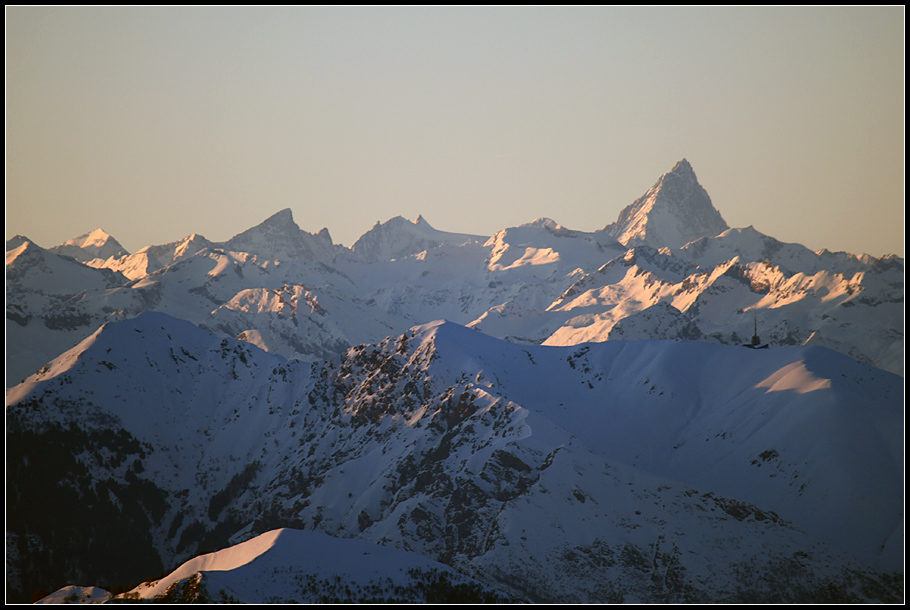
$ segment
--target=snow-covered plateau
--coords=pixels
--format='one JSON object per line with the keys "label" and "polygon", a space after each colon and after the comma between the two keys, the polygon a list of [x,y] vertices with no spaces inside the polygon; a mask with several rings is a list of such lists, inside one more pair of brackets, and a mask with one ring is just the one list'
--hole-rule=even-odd
{"label": "snow-covered plateau", "polygon": [[[544,218],[486,236],[440,232],[422,218],[378,223],[349,249],[333,243],[327,230],[307,234],[286,209],[223,243],[197,235],[130,254],[100,229],[47,250],[20,236],[7,242],[7,600],[104,602],[116,600],[286,602],[360,601],[705,602],[903,601],[904,380],[903,375],[903,259],[811,250],[725,223],[684,159],[602,231],[578,232]],[[756,333],[767,349],[744,349]]]}

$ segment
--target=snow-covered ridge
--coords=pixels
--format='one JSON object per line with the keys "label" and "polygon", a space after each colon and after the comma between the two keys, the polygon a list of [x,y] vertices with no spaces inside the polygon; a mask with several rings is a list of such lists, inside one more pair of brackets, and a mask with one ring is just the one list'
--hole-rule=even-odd
{"label": "snow-covered ridge", "polygon": [[[147,525],[113,540],[150,561],[133,571],[167,571],[198,554],[232,546],[279,527],[295,527],[397,547],[440,561],[516,595],[539,601],[737,601],[735,591],[767,584],[791,600],[802,595],[773,566],[811,589],[850,571],[864,583],[876,569],[899,569],[902,561],[902,381],[824,348],[800,347],[754,350],[689,341],[620,341],[565,347],[514,345],[449,322],[430,322],[372,345],[355,345],[335,360],[312,364],[295,363],[162,314],[148,313],[103,327],[81,345],[8,394],[8,538],[23,557],[31,556],[65,524],[17,501],[49,482],[79,515],[106,515],[107,522],[71,536],[97,536],[143,514]],[[41,471],[41,451],[60,446],[76,457],[61,478]],[[106,563],[77,542],[83,573],[103,575]],[[733,566],[751,565],[762,577],[746,583]],[[43,570],[13,571],[21,578],[36,579]]]}
{"label": "snow-covered ridge", "polygon": [[[421,586],[420,575],[440,577],[454,587],[460,584],[464,591],[479,593],[480,602],[485,592],[493,600],[508,600],[486,585],[466,577],[449,567],[416,554],[359,540],[336,538],[312,531],[277,529],[225,549],[191,559],[162,579],[142,584],[121,596],[125,599],[166,599],[182,586],[186,587],[194,578],[202,590],[193,592],[198,601],[224,601],[250,603],[320,603],[336,598],[340,601],[411,602],[430,602]],[[301,582],[311,583],[309,589],[299,586]]]}
{"label": "snow-covered ridge", "polygon": [[373,227],[353,244],[351,249],[358,260],[366,262],[378,262],[396,260],[445,245],[457,246],[469,242],[484,242],[486,237],[475,235],[440,231],[432,227],[421,215],[412,222],[398,215],[385,223],[377,221]]}

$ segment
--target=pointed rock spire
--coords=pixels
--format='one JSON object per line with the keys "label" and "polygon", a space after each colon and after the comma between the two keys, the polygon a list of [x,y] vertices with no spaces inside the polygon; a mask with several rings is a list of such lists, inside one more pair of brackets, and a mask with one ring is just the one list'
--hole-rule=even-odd
{"label": "pointed rock spire", "polygon": [[646,245],[657,248],[663,247],[678,248],[698,238],[716,236],[729,228],[718,211],[714,208],[706,191],[699,183],[690,163],[685,159],[680,159],[669,172],[661,176],[655,184],[643,196],[621,211],[616,222],[603,229],[625,246]]}
{"label": "pointed rock spire", "polygon": [[261,226],[268,226],[272,227],[277,226],[287,226],[299,229],[293,218],[293,214],[291,208],[286,208],[274,214],[258,225]]}

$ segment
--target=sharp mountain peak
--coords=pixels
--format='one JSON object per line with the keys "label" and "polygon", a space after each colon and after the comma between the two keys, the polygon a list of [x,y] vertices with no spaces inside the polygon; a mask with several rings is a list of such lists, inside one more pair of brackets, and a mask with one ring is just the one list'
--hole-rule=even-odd
{"label": "sharp mountain peak", "polygon": [[605,227],[604,231],[626,246],[642,244],[657,247],[679,248],[698,238],[715,236],[730,228],[714,207],[706,191],[699,183],[695,173],[687,159],[683,158],[673,166],[670,172],[663,174],[651,188],[641,197],[621,211],[616,222]]}

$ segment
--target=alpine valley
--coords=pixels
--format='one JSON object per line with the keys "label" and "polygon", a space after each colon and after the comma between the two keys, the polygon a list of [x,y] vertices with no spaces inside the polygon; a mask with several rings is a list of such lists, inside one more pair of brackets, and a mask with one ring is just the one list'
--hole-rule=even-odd
{"label": "alpine valley", "polygon": [[488,236],[443,232],[420,217],[379,222],[349,248],[334,244],[327,229],[308,234],[285,209],[223,243],[191,236],[131,254],[100,228],[47,250],[20,236],[6,242],[7,601],[345,602],[903,602],[904,259],[809,250],[747,229],[730,229],[684,159],[602,230],[582,233],[544,218]]}

